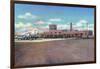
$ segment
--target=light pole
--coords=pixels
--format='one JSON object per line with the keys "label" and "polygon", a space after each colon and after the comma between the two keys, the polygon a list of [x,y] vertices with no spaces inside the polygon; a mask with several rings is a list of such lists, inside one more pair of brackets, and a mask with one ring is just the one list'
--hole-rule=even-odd
{"label": "light pole", "polygon": [[86,23],[87,27],[87,39],[88,37],[88,22]]}

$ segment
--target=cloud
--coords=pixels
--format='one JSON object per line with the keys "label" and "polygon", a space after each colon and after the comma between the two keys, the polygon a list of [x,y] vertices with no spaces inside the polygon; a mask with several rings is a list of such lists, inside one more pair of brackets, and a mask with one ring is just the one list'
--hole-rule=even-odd
{"label": "cloud", "polygon": [[34,23],[35,24],[41,24],[39,25],[44,24],[45,24],[45,21],[39,20]]}
{"label": "cloud", "polygon": [[81,20],[78,22],[84,24],[85,22],[85,24],[89,22],[85,20]]}
{"label": "cloud", "polygon": [[94,24],[89,24],[88,26],[88,30],[92,30],[94,33]]}
{"label": "cloud", "polygon": [[19,22],[20,23],[16,23],[15,26],[17,28],[22,28],[31,27],[33,25],[31,23],[27,23]]}
{"label": "cloud", "polygon": [[70,25],[64,24],[58,24],[57,27],[58,30],[60,30],[67,29],[65,30],[70,29]]}
{"label": "cloud", "polygon": [[[49,26],[48,25],[46,26],[33,27],[31,22],[30,24],[29,22],[27,23],[19,22],[15,24],[15,32],[19,33],[23,33],[23,34],[27,32],[31,32],[33,35],[35,31],[35,34],[37,32],[41,32],[39,33],[46,31],[50,30],[49,29]],[[40,24],[43,22],[39,23]]]}
{"label": "cloud", "polygon": [[86,29],[91,30],[93,31],[94,27],[94,24],[88,23],[89,22],[85,20],[81,20],[77,22],[73,27],[74,29],[81,30],[88,30]]}
{"label": "cloud", "polygon": [[32,19],[37,18],[37,16],[32,14],[33,13],[27,12],[26,13],[22,15],[18,15],[18,18],[21,19]]}
{"label": "cloud", "polygon": [[94,27],[94,24],[89,24],[88,26],[89,28]]}
{"label": "cloud", "polygon": [[81,20],[77,22],[76,25],[78,27],[82,27],[83,25],[87,25],[88,22],[85,20]]}
{"label": "cloud", "polygon": [[53,24],[52,22],[47,22],[48,25]]}
{"label": "cloud", "polygon": [[31,27],[31,29],[27,28],[28,29],[24,28],[20,29],[20,30],[15,32],[16,35],[24,35],[28,33],[35,34],[39,32],[40,31],[36,28]]}
{"label": "cloud", "polygon": [[61,21],[61,19],[59,18],[53,18],[49,19],[49,21]]}
{"label": "cloud", "polygon": [[19,22],[15,24],[15,31],[19,32],[28,31],[26,30],[31,30],[33,28],[31,23],[27,23]]}
{"label": "cloud", "polygon": [[49,31],[49,26],[47,25],[48,26],[44,26],[37,28],[41,31],[39,32]]}
{"label": "cloud", "polygon": [[15,28],[22,28],[24,26],[23,22],[20,22],[15,24]]}

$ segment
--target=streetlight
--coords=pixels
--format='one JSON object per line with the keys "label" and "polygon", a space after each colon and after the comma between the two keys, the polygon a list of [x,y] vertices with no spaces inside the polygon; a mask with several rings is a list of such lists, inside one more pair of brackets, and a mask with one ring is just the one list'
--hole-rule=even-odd
{"label": "streetlight", "polygon": [[86,23],[87,27],[87,39],[88,37],[88,22]]}

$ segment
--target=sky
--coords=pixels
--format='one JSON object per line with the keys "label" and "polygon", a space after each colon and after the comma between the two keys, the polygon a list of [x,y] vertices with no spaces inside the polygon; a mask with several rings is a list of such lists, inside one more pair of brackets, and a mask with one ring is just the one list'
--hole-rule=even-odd
{"label": "sky", "polygon": [[[68,29],[70,28],[70,23],[74,24],[73,25],[73,29],[82,30],[86,30],[87,28],[90,30],[93,30],[94,32],[94,8],[90,8],[76,7],[58,6],[42,5],[38,5],[22,4],[15,4],[15,32],[23,32],[35,30],[39,30],[40,32],[43,31],[47,31],[49,28],[49,24],[55,24],[57,25],[57,29],[59,30]],[[88,25],[88,27],[86,26]]]}

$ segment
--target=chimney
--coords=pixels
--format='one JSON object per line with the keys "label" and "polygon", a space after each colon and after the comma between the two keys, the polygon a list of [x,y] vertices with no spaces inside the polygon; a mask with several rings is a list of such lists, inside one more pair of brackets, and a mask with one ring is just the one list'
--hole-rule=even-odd
{"label": "chimney", "polygon": [[72,23],[70,23],[70,31],[74,30],[73,29],[72,27]]}

